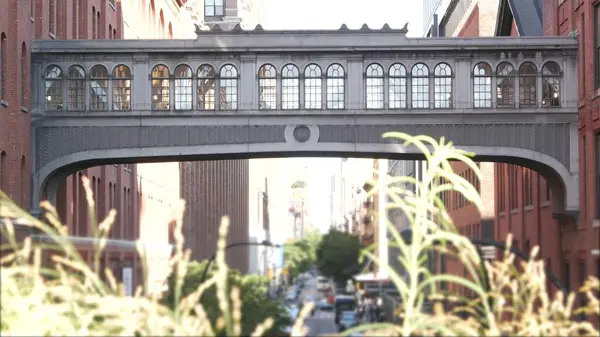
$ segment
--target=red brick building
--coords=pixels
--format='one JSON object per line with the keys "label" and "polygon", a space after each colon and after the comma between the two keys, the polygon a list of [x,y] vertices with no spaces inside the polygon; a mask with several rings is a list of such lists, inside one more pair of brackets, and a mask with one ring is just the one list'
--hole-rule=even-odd
{"label": "red brick building", "polygon": [[576,30],[580,49],[579,70],[579,163],[580,197],[580,212],[578,221],[564,226],[562,234],[563,239],[562,276],[573,287],[578,287],[583,276],[595,274],[600,278],[600,115],[600,0],[578,0],[566,1],[544,2],[543,14],[545,35],[567,35]]}
{"label": "red brick building", "polygon": [[[514,165],[481,163],[483,177],[480,188],[485,205],[482,214],[456,194],[444,195],[446,205],[460,232],[471,237],[483,237],[486,220],[493,220],[493,235],[496,240],[504,240],[508,233],[513,233],[514,245],[527,252],[535,245],[540,246],[540,255],[552,271],[571,289],[576,289],[587,276],[593,274],[600,276],[600,259],[598,252],[600,241],[600,101],[600,3],[596,0],[557,1],[557,5],[553,6],[553,2],[538,0],[498,0],[492,1],[452,0],[440,24],[440,31],[447,36],[521,36],[566,35],[577,29],[580,45],[580,71],[579,76],[580,108],[579,113],[580,155],[580,194],[581,210],[578,221],[554,219],[552,212],[552,198],[549,186],[541,175],[534,171]],[[460,275],[465,272],[457,261],[444,261],[442,268]],[[456,172],[473,182],[472,175],[464,164],[457,163],[452,165]]]}
{"label": "red brick building", "polygon": [[[513,233],[513,245],[528,253],[534,245],[540,245],[540,255],[555,274],[560,275],[561,237],[558,221],[552,218],[551,198],[550,191],[544,178],[536,172],[519,166],[499,163],[478,163],[482,173],[481,183],[477,181],[473,171],[464,163],[452,163],[455,172],[472,183],[480,193],[484,204],[481,212],[458,193],[448,193],[443,196],[448,210],[459,232],[466,236],[504,241],[508,233]],[[538,36],[543,34],[541,12],[536,11],[538,0],[508,0],[481,1],[477,0],[455,0],[450,3],[445,15],[440,21],[440,30],[446,36],[469,37],[503,35],[513,36],[528,35]],[[460,262],[452,258],[447,261],[440,261],[440,269],[459,275],[466,275],[466,271]],[[521,11],[516,15],[522,19],[518,23],[513,17],[512,10]],[[495,72],[491,67],[489,71]]]}
{"label": "red brick building", "polygon": [[[35,39],[100,39],[189,37],[194,34],[192,23],[185,20],[185,0],[9,0],[0,2],[0,188],[27,210],[30,206],[30,159],[29,70],[29,43]],[[188,206],[188,219],[202,213],[204,217],[224,214],[223,202],[234,209],[231,240],[244,241],[248,235],[248,198],[228,199],[230,194],[243,196],[248,194],[247,183],[225,189],[224,180],[234,177],[247,177],[247,163],[233,162],[220,161],[211,166],[205,163],[194,163],[198,169],[209,166],[207,181],[218,181],[222,183],[211,187],[211,193],[222,199],[219,204],[202,204],[188,187],[192,180],[199,177],[198,171],[180,170],[180,163],[109,165],[87,169],[69,177],[59,189],[56,205],[61,217],[68,226],[70,235],[78,237],[89,237],[87,204],[80,176],[88,176],[94,193],[98,219],[104,218],[112,208],[117,209],[118,215],[110,235],[114,241],[108,244],[102,264],[111,267],[118,279],[122,279],[123,268],[133,268],[132,284],[138,284],[141,279],[141,266],[135,258],[134,240],[141,238],[154,242],[168,243],[168,225],[158,228],[139,228],[140,208],[167,210],[170,203],[180,197],[193,200]],[[215,242],[204,236],[187,238],[196,258],[209,257],[215,249]],[[230,251],[232,267],[247,270],[247,250]],[[74,239],[84,255],[89,261],[91,245],[84,239]],[[216,233],[218,220],[209,229]],[[181,172],[185,177],[178,179]]]}

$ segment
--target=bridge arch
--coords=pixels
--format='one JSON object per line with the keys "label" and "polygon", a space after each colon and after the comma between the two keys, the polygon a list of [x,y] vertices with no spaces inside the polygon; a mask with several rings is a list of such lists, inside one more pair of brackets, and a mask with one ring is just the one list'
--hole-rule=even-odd
{"label": "bridge arch", "polygon": [[[403,147],[399,144],[373,143],[356,144],[350,143],[322,143],[311,141],[304,144],[282,143],[242,144],[230,145],[188,146],[165,146],[138,148],[120,148],[77,152],[54,159],[41,167],[33,176],[33,206],[35,210],[44,193],[49,201],[54,202],[58,185],[68,176],[80,170],[99,165],[119,163],[144,162],[179,161],[211,159],[222,159],[309,156],[378,157],[382,158],[414,160],[424,159],[423,155],[414,147]],[[457,147],[475,153],[477,161],[501,162],[514,164],[535,170],[546,178],[552,191],[554,213],[575,216],[579,208],[578,180],[565,165],[551,156],[532,150],[510,147],[464,146]]]}

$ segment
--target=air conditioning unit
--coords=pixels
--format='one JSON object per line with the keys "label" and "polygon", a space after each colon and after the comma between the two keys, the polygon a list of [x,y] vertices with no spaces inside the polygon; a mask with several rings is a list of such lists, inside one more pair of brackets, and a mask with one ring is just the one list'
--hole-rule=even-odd
{"label": "air conditioning unit", "polygon": [[600,227],[600,218],[597,218],[592,220],[592,228],[596,228]]}

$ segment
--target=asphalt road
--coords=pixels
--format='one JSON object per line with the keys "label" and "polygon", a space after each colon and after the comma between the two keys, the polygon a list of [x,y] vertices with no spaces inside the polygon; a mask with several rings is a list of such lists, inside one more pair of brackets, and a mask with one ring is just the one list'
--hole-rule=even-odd
{"label": "asphalt road", "polygon": [[[317,309],[314,316],[310,317],[306,320],[306,325],[309,329],[307,336],[314,336],[326,334],[333,334],[339,332],[334,322],[334,313],[330,312],[320,311]],[[316,279],[311,279],[306,282],[304,288],[300,296],[300,301],[303,301],[304,297],[305,296],[309,295],[318,300],[322,299],[322,295],[316,290]]]}

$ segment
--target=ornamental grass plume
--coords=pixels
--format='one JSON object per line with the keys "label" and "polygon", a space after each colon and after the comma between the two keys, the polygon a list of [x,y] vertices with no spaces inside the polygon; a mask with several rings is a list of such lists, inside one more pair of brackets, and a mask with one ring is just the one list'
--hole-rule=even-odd
{"label": "ornamental grass plume", "polygon": [[[347,330],[343,335],[365,330],[370,335],[420,336],[598,336],[600,332],[591,322],[600,318],[598,295],[600,284],[597,278],[591,276],[579,292],[587,297],[586,305],[576,309],[576,292],[565,294],[558,290],[552,298],[546,286],[546,275],[543,261],[537,259],[538,247],[533,247],[530,260],[515,263],[515,255],[510,252],[511,235],[506,238],[507,248],[502,259],[492,262],[482,261],[478,250],[469,239],[458,233],[440,197],[441,193],[448,191],[457,192],[481,210],[482,201],[478,192],[468,181],[453,172],[450,161],[461,161],[476,173],[477,179],[481,179],[481,171],[471,158],[473,154],[457,149],[443,138],[438,142],[427,136],[413,137],[402,133],[388,132],[383,137],[402,141],[402,147],[414,146],[424,154],[427,165],[420,180],[410,177],[377,177],[386,180],[382,187],[372,180],[370,195],[377,193],[392,200],[386,205],[388,209],[400,209],[408,217],[412,234],[411,241],[406,243],[392,223],[387,227],[393,239],[387,244],[399,250],[398,259],[404,270],[404,275],[380,262],[373,252],[375,245],[364,252],[364,256],[375,261],[381,269],[386,271],[399,292],[400,304],[395,313],[400,324],[374,324]],[[467,277],[442,273],[433,274],[427,266],[427,261],[432,251],[459,260],[468,272]],[[457,290],[447,291],[442,285],[456,285],[452,289],[464,288],[470,296],[461,295]],[[587,315],[590,321],[579,321],[576,315]],[[434,305],[431,311],[425,303]]]}
{"label": "ornamental grass plume", "polygon": [[[514,255],[507,249],[502,258],[496,261],[483,263],[476,247],[456,230],[440,196],[444,191],[455,191],[481,209],[482,201],[476,189],[467,181],[453,172],[450,161],[462,161],[480,177],[480,169],[471,159],[471,154],[458,149],[442,138],[439,143],[426,136],[412,137],[402,133],[386,133],[383,137],[401,140],[404,147],[413,146],[423,153],[428,165],[420,180],[409,177],[377,177],[385,180],[382,189],[374,182],[370,194],[377,193],[390,199],[386,207],[400,209],[409,220],[413,238],[407,243],[391,223],[389,245],[399,249],[398,259],[404,270],[403,274],[378,260],[371,247],[363,252],[363,257],[373,261],[386,271],[398,291],[401,303],[394,314],[399,323],[381,323],[364,325],[344,331],[342,336],[361,331],[367,335],[392,336],[599,336],[598,327],[576,318],[580,314],[598,320],[600,313],[598,294],[600,282],[591,276],[579,292],[586,296],[586,305],[576,309],[576,293],[549,295],[543,261],[537,259],[538,247],[532,250],[530,260],[516,263]],[[172,219],[175,223],[175,250],[170,261],[171,273],[176,276],[172,309],[161,303],[160,298],[139,287],[133,296],[125,296],[122,284],[118,284],[109,269],[101,270],[99,261],[116,214],[114,210],[99,225],[94,216],[95,206],[88,178],[83,178],[89,208],[90,224],[94,238],[94,255],[92,267],[82,259],[77,250],[69,240],[66,226],[61,223],[53,206],[46,202],[41,205],[45,211],[45,222],[39,221],[20,209],[0,190],[0,218],[5,218],[5,225],[0,227],[4,241],[0,262],[0,333],[4,336],[30,335],[51,336],[150,336],[198,336],[239,335],[243,316],[240,289],[234,287],[228,292],[224,250],[229,222],[226,216],[222,219],[217,246],[216,271],[190,295],[183,296],[181,290],[190,257],[190,250],[185,250],[182,230],[183,200],[177,205]],[[468,273],[467,277],[442,273],[433,274],[427,266],[427,260],[432,251],[461,261]],[[199,301],[203,293],[215,286],[221,315],[211,321]],[[13,221],[53,238],[51,243],[33,242],[30,237],[17,242]],[[294,336],[307,335],[307,330],[303,323],[312,308],[306,305],[292,330]],[[273,319],[269,318],[256,327],[252,336],[262,336],[273,324]],[[143,246],[137,242],[141,261],[146,261]],[[462,295],[458,287],[468,290],[469,296]],[[455,284],[450,291],[441,285]],[[152,217],[142,217],[143,221],[152,221]],[[509,235],[506,240],[509,247],[512,239]]]}
{"label": "ornamental grass plume", "polygon": [[[227,295],[227,266],[225,262],[225,247],[229,221],[227,217],[222,218],[217,246],[216,272],[191,295],[181,298],[181,288],[190,256],[189,250],[184,250],[182,228],[183,200],[179,203],[172,219],[175,223],[175,251],[170,262],[171,270],[177,277],[174,300],[177,304],[173,311],[160,303],[158,296],[149,294],[143,287],[138,287],[134,296],[125,296],[123,285],[118,284],[109,269],[100,270],[100,259],[116,214],[113,209],[99,225],[94,217],[95,207],[89,181],[85,176],[82,182],[86,193],[94,242],[94,261],[91,267],[84,261],[68,237],[67,227],[60,222],[55,209],[46,201],[40,205],[45,212],[46,222],[39,221],[17,207],[5,194],[0,191],[0,218],[5,219],[5,225],[1,227],[3,237],[7,243],[2,245],[0,304],[0,331],[2,336],[20,336],[24,335],[47,336],[197,336],[240,335],[242,314],[239,289],[235,288]],[[209,320],[199,301],[203,293],[212,285],[216,286],[221,314],[213,323]],[[15,239],[15,226],[13,222],[17,220],[31,230],[38,231],[52,238],[51,244],[35,242],[29,237],[20,242]],[[274,323],[270,318],[255,328],[253,336],[261,336]],[[136,242],[141,261],[145,261],[143,245]],[[43,254],[48,255],[49,263],[44,263]],[[147,277],[147,267],[144,263],[144,276]],[[150,217],[141,217],[147,221],[151,221]]]}

